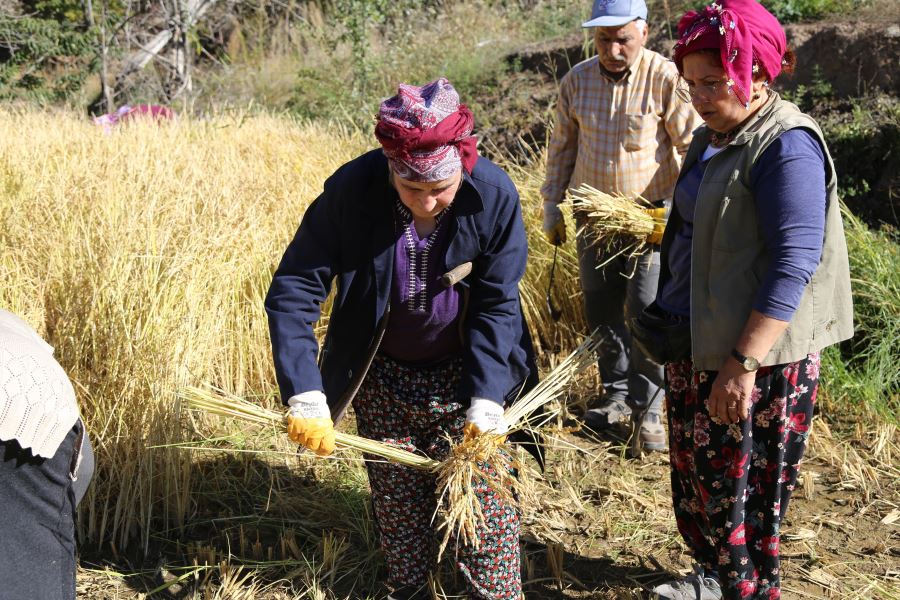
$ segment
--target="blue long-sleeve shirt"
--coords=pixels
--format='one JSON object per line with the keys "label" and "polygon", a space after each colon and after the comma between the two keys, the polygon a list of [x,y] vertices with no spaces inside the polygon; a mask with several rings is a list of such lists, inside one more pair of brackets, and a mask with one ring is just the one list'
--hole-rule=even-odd
{"label": "blue long-sleeve shirt", "polygon": [[[799,304],[804,288],[809,282],[821,259],[824,234],[826,203],[825,160],[824,153],[816,138],[804,129],[792,129],[779,136],[762,154],[750,173],[750,184],[753,191],[758,221],[770,259],[754,303],[754,310],[775,319],[789,322]],[[658,303],[664,309],[674,314],[686,316],[690,315],[690,269],[693,216],[698,192],[708,160],[700,160],[680,179],[673,196],[674,204],[683,220],[683,225],[677,233],[668,256],[671,275],[658,292]]]}

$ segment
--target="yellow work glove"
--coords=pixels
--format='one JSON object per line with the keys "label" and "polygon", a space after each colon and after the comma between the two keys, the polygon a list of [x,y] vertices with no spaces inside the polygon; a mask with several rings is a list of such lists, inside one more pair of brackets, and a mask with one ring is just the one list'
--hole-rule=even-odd
{"label": "yellow work glove", "polygon": [[325,396],[321,391],[310,391],[291,397],[288,401],[289,407],[288,418],[288,434],[291,440],[304,446],[320,456],[330,455],[335,450],[335,434],[332,420]]}
{"label": "yellow work glove", "polygon": [[544,201],[542,207],[542,229],[548,241],[554,245],[560,245],[566,243],[566,230],[564,217],[562,212],[559,207],[558,203],[550,201]]}
{"label": "yellow work glove", "polygon": [[646,213],[650,215],[654,220],[654,227],[652,232],[647,236],[646,241],[651,244],[656,245],[660,245],[662,240],[666,224],[666,220],[667,208],[663,207],[658,208],[650,208],[644,209]]}
{"label": "yellow work glove", "polygon": [[[470,440],[484,433],[498,434],[502,435],[507,433],[509,427],[504,417],[503,407],[497,403],[483,398],[472,398],[470,406],[466,413],[466,421],[463,431],[465,440]],[[505,439],[505,434],[502,438],[498,438],[498,443],[503,443]]]}

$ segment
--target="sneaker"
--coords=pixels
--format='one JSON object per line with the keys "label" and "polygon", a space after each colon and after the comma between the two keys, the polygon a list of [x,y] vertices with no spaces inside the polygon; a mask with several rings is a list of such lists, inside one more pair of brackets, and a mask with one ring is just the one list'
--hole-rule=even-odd
{"label": "sneaker", "polygon": [[396,589],[388,595],[386,600],[429,600],[431,596],[428,586],[423,584],[419,586],[413,586],[409,585],[400,587]]}
{"label": "sneaker", "polygon": [[604,402],[599,407],[590,409],[584,414],[584,422],[591,429],[597,432],[604,431],[614,427],[623,425],[627,426],[631,415],[631,410],[627,405],[624,398],[615,398]]}
{"label": "sneaker", "polygon": [[720,600],[723,596],[718,580],[712,577],[707,577],[702,569],[695,567],[695,572],[683,579],[665,583],[653,589],[653,598],[661,600]]}
{"label": "sneaker", "polygon": [[648,411],[644,417],[639,430],[639,438],[643,448],[649,451],[666,451],[668,447],[665,430],[663,426],[662,416],[660,413]]}

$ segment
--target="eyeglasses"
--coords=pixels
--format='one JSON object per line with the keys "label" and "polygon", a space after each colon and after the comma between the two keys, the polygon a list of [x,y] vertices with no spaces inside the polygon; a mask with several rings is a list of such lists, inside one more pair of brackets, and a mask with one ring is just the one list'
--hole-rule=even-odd
{"label": "eyeglasses", "polygon": [[688,83],[683,79],[679,79],[675,92],[678,98],[685,102],[691,102],[693,98],[700,96],[708,100],[715,97],[728,82],[725,78],[710,84],[703,84],[699,85]]}

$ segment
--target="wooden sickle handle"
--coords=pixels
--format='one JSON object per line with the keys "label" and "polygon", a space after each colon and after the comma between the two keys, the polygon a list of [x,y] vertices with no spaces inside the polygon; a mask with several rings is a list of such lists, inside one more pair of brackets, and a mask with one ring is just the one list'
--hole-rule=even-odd
{"label": "wooden sickle handle", "polygon": [[472,270],[472,262],[466,262],[457,266],[441,276],[441,280],[445,287],[450,288],[470,274]]}

